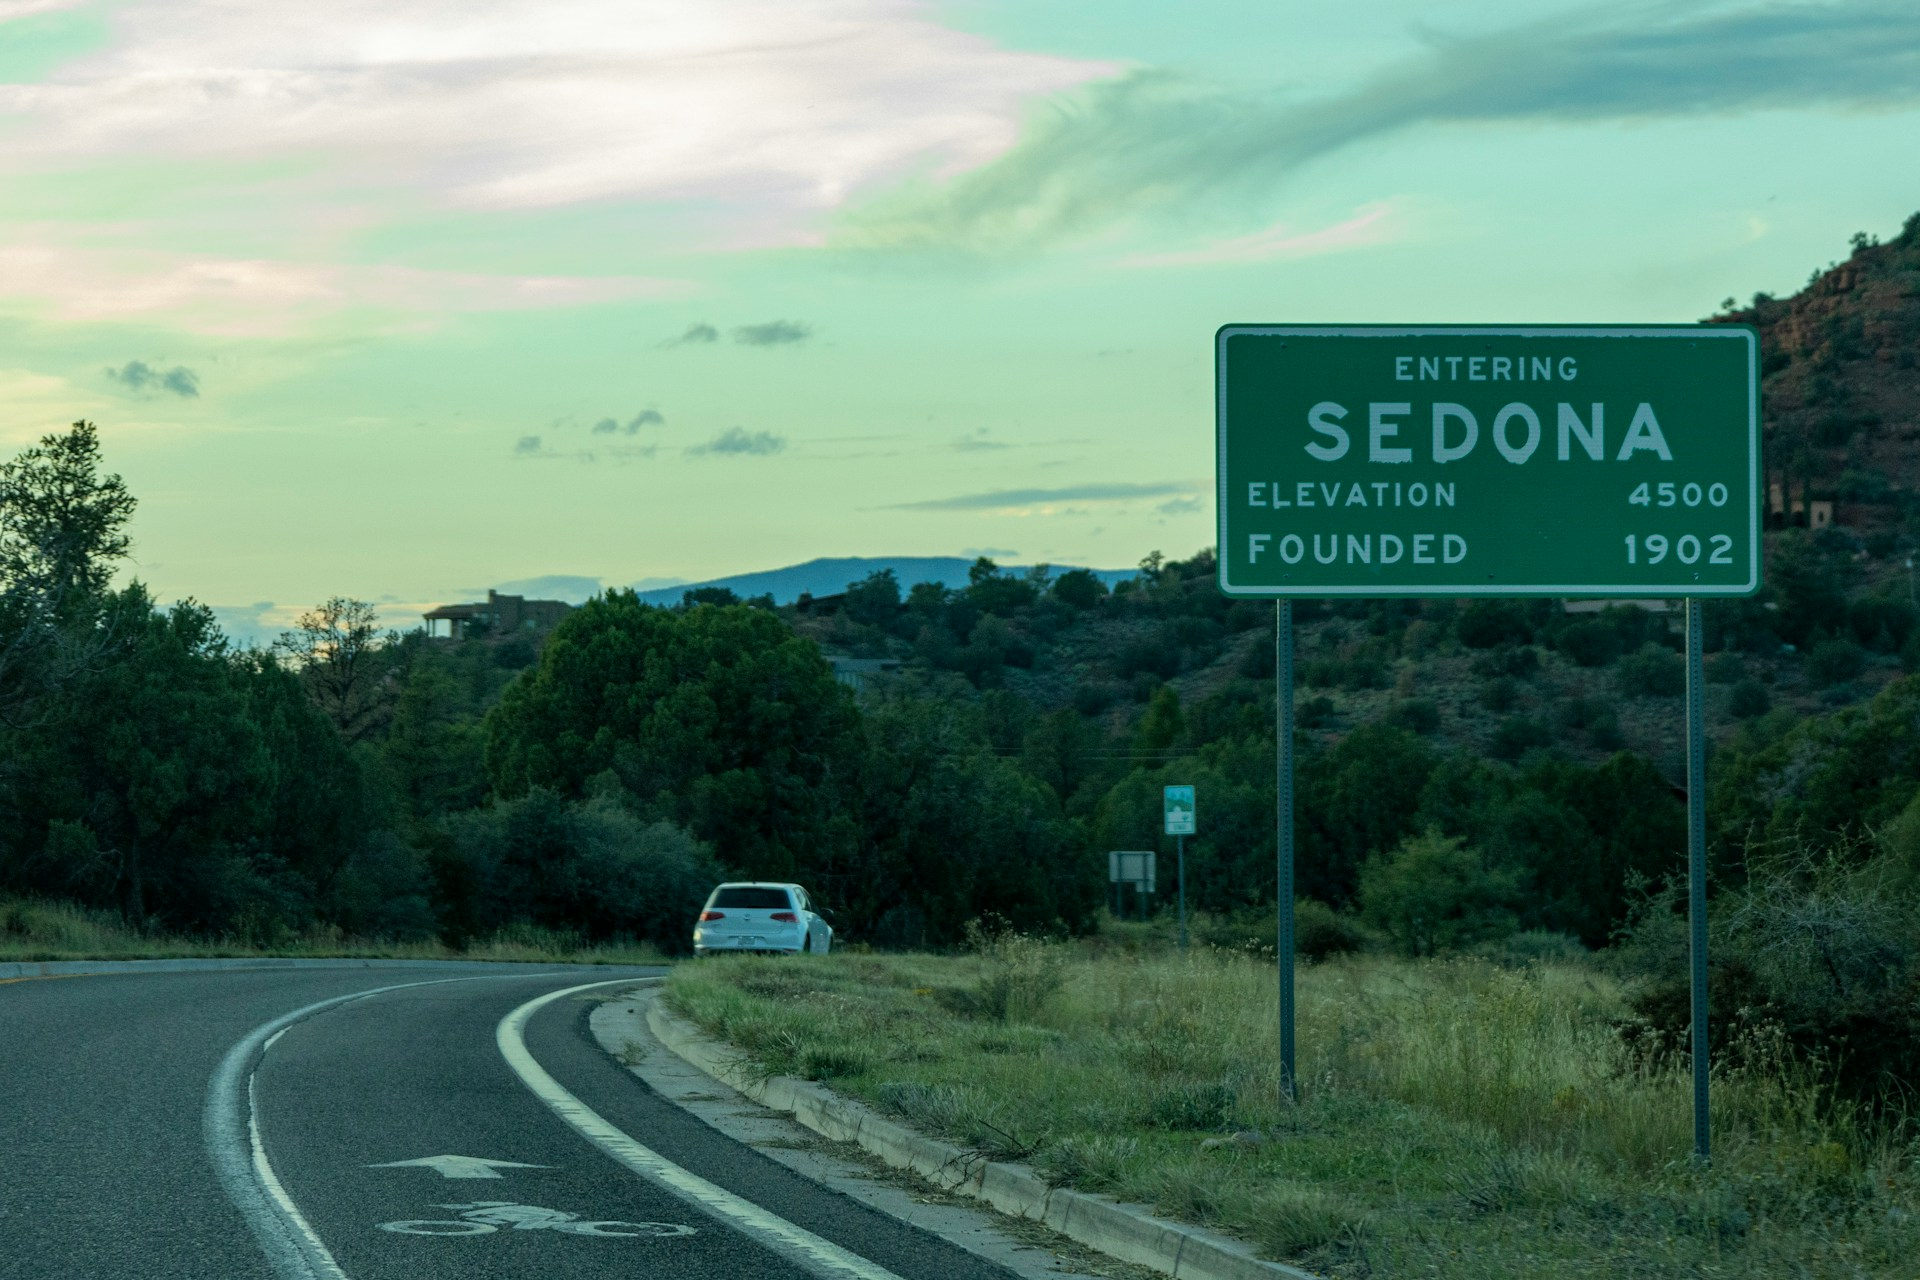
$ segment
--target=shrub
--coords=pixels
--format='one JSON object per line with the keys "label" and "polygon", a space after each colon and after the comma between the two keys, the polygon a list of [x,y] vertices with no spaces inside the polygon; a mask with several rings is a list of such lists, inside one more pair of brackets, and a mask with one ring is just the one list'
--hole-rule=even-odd
{"label": "shrub", "polygon": [[1817,644],[1806,660],[1806,671],[1809,681],[1817,687],[1824,688],[1850,681],[1861,674],[1866,664],[1866,653],[1857,645],[1845,639],[1830,639]]}
{"label": "shrub", "polygon": [[1729,713],[1737,719],[1746,720],[1765,714],[1771,708],[1771,699],[1765,687],[1753,679],[1743,679],[1733,687],[1729,701]]}
{"label": "shrub", "polygon": [[[1294,918],[1296,955],[1314,961],[1365,950],[1372,937],[1362,924],[1314,898],[1296,899]],[[1271,956],[1278,941],[1278,915],[1270,908],[1260,913],[1239,914],[1225,920],[1204,921],[1195,927],[1200,937],[1211,947]]]}
{"label": "shrub", "polygon": [[1484,678],[1490,678],[1503,676],[1528,677],[1539,670],[1539,658],[1537,650],[1530,646],[1517,646],[1503,644],[1475,659],[1472,664],[1473,673]]}
{"label": "shrub", "polygon": [[1616,671],[1622,691],[1630,696],[1649,696],[1672,697],[1684,693],[1686,676],[1685,663],[1678,655],[1651,640],[1634,653],[1620,660]]}
{"label": "shrub", "polygon": [[1303,728],[1318,728],[1332,721],[1336,713],[1335,703],[1323,696],[1317,696],[1296,705],[1295,712],[1296,723]]}
{"label": "shrub", "polygon": [[1437,704],[1426,698],[1409,698],[1395,704],[1386,712],[1385,719],[1389,723],[1419,734],[1431,734],[1438,730],[1441,718]]}
{"label": "shrub", "polygon": [[1610,710],[1594,719],[1589,725],[1587,730],[1592,748],[1601,751],[1617,751],[1625,745],[1625,738],[1620,728],[1616,714]]}
{"label": "shrub", "polygon": [[1848,624],[1854,638],[1862,645],[1881,653],[1897,653],[1915,631],[1916,611],[1911,603],[1904,599],[1881,597],[1867,597],[1854,602],[1848,609]]}
{"label": "shrub", "polygon": [[[1907,1096],[1913,1063],[1920,1060],[1920,917],[1895,855],[1878,854],[1858,863],[1841,853],[1799,853],[1767,859],[1751,866],[1746,884],[1717,898],[1710,913],[1709,1037],[1711,1049],[1727,1067],[1736,1067],[1775,1040],[1850,1097],[1878,1104]],[[1641,1057],[1654,1060],[1684,1055],[1690,1028],[1690,972],[1681,886],[1677,882],[1648,897],[1633,918],[1620,958],[1643,982],[1632,1004],[1638,1018],[1622,1027],[1623,1038]]]}
{"label": "shrub", "polygon": [[1736,684],[1746,677],[1745,663],[1739,654],[1730,651],[1708,655],[1704,660],[1704,672],[1708,682],[1718,684]]}
{"label": "shrub", "polygon": [[1579,938],[1567,933],[1539,930],[1528,930],[1485,943],[1476,949],[1477,953],[1494,962],[1505,966],[1522,967],[1531,964],[1572,962],[1587,958],[1590,954]]}
{"label": "shrub", "polygon": [[1295,947],[1297,955],[1317,961],[1339,954],[1358,952],[1366,946],[1368,936],[1357,922],[1315,899],[1299,899],[1295,906]]}
{"label": "shrub", "polygon": [[1073,709],[1084,716],[1093,716],[1105,710],[1120,698],[1120,691],[1110,683],[1088,680],[1076,683],[1072,696]]}
{"label": "shrub", "polygon": [[1490,868],[1480,852],[1431,828],[1423,835],[1406,840],[1393,853],[1372,855],[1360,870],[1360,896],[1364,918],[1384,931],[1402,953],[1417,956],[1455,949],[1510,932],[1515,922],[1511,907],[1517,890],[1512,875]]}
{"label": "shrub", "polygon": [[1524,606],[1517,602],[1500,600],[1481,600],[1473,603],[1460,614],[1457,623],[1457,633],[1462,643],[1471,648],[1492,648],[1502,643],[1527,644],[1533,640],[1533,630]]}
{"label": "shrub", "polygon": [[1125,676],[1149,674],[1165,679],[1175,676],[1180,668],[1180,647],[1171,635],[1156,630],[1153,634],[1130,642],[1123,647],[1119,656],[1120,673]]}
{"label": "shrub", "polygon": [[1261,642],[1257,642],[1244,649],[1237,666],[1238,674],[1248,679],[1271,680],[1275,677],[1276,657],[1270,633]]}
{"label": "shrub", "polygon": [[1144,1127],[1175,1131],[1197,1131],[1218,1130],[1226,1126],[1236,1101],[1234,1090],[1228,1085],[1220,1082],[1182,1083],[1161,1091],[1150,1099],[1140,1118]]}
{"label": "shrub", "polygon": [[1510,677],[1503,676],[1488,683],[1481,692],[1481,702],[1489,710],[1500,713],[1510,710],[1520,701],[1520,688],[1517,682]]}
{"label": "shrub", "polygon": [[1581,730],[1589,727],[1609,712],[1607,705],[1603,700],[1595,698],[1571,698],[1560,704],[1558,711],[1558,722],[1566,729]]}
{"label": "shrub", "polygon": [[1558,647],[1581,667],[1597,667],[1604,666],[1616,659],[1622,651],[1622,642],[1618,631],[1614,626],[1596,619],[1583,619],[1566,627],[1558,637]]}
{"label": "shrub", "polygon": [[995,1022],[1028,1021],[1034,1019],[1065,982],[1064,957],[1057,944],[1003,927],[1005,922],[984,923],[976,918],[966,926],[967,947],[981,958],[982,970],[968,1001],[956,1001],[957,1009]]}
{"label": "shrub", "polygon": [[1488,752],[1497,759],[1516,760],[1530,750],[1551,745],[1552,733],[1537,721],[1526,717],[1508,717],[1497,727],[1489,742]]}

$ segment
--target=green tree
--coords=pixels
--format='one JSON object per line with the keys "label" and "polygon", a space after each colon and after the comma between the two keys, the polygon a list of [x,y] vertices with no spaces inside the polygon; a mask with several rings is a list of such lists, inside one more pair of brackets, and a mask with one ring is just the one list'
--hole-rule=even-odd
{"label": "green tree", "polygon": [[1100,578],[1088,569],[1073,569],[1062,574],[1052,583],[1051,592],[1054,597],[1078,610],[1085,610],[1094,607],[1107,593],[1107,588]]}
{"label": "green tree", "polygon": [[902,606],[899,582],[892,568],[873,572],[858,582],[849,584],[846,591],[845,610],[848,617],[858,624],[885,628],[890,626],[900,613]]}
{"label": "green tree", "polygon": [[1101,743],[1099,733],[1073,710],[1063,709],[1043,717],[1024,735],[1022,759],[1028,772],[1053,790],[1064,809],[1071,804],[1083,785],[1095,774],[1095,763],[1091,756]]}
{"label": "green tree", "polygon": [[1432,830],[1407,840],[1391,852],[1370,856],[1360,873],[1360,899],[1364,917],[1387,934],[1404,954],[1420,956],[1451,950],[1512,931],[1516,920],[1510,907],[1516,891],[1510,874],[1491,868],[1479,851],[1465,846],[1461,840]]}
{"label": "green tree", "polygon": [[583,800],[570,800],[538,787],[511,801],[446,817],[443,827],[449,838],[442,851],[441,875],[461,882],[465,894],[456,894],[455,936],[462,940],[524,923],[596,943],[622,937],[648,940],[671,954],[690,950],[692,924],[705,897],[721,874],[709,851],[679,826],[663,821],[646,821],[607,791]]}
{"label": "green tree", "polygon": [[208,610],[186,602],[159,613],[137,583],[109,601],[117,643],[105,662],[76,682],[60,713],[32,735],[32,768],[44,817],[76,821],[89,833],[92,865],[61,868],[62,875],[79,890],[110,893],[129,923],[139,927],[155,912],[167,925],[207,927],[244,908],[263,886],[247,856],[249,846],[268,824],[274,798],[272,761],[260,727],[249,713],[247,694]]}
{"label": "green tree", "polygon": [[1004,616],[1014,613],[1030,605],[1038,598],[1039,590],[1034,581],[1003,573],[991,559],[980,557],[969,569],[969,584],[966,594],[971,604],[982,613]]}
{"label": "green tree", "polygon": [[1818,847],[1844,848],[1893,821],[1920,792],[1920,677],[1910,676],[1888,685],[1871,702],[1800,722],[1772,741],[1761,737],[1739,740],[1715,759],[1709,799],[1710,826],[1729,865],[1738,865],[1749,848],[1767,845],[1797,849],[1804,841]]}
{"label": "green tree", "polygon": [[1302,847],[1299,881],[1300,893],[1340,907],[1353,901],[1360,866],[1371,853],[1391,849],[1414,832],[1422,791],[1436,763],[1435,755],[1417,736],[1397,728],[1373,722],[1354,731],[1332,749],[1307,755],[1299,771]]}
{"label": "green tree", "polygon": [[951,944],[959,939],[966,921],[993,912],[1024,931],[1081,931],[1089,928],[1102,893],[1104,869],[1087,853],[1084,834],[1062,815],[1054,792],[993,752],[977,712],[927,700],[902,698],[879,705],[865,719],[867,749],[862,788],[864,840],[847,854],[844,896],[854,933],[890,945]]}
{"label": "green tree", "polygon": [[795,636],[775,615],[746,606],[699,606],[683,611],[649,609],[628,592],[612,592],[567,615],[545,646],[539,665],[514,681],[487,720],[487,768],[496,794],[510,800],[544,787],[566,798],[582,798],[591,779],[608,771],[649,813],[687,827],[712,847],[723,865],[738,873],[780,878],[833,861],[835,847],[856,838],[846,798],[857,765],[856,710],[812,642]]}
{"label": "green tree", "polygon": [[110,637],[102,625],[101,599],[116,565],[131,546],[124,528],[136,504],[119,475],[102,475],[98,432],[92,423],[81,421],[62,434],[52,434],[0,467],[0,724],[16,724],[48,709],[53,694],[103,656]]}
{"label": "green tree", "polygon": [[412,657],[394,699],[392,717],[378,747],[378,756],[405,812],[416,822],[426,822],[442,814],[479,805],[486,791],[485,736],[480,718],[472,713],[472,698],[442,655],[427,650]]}
{"label": "green tree", "polygon": [[1182,736],[1183,726],[1179,695],[1171,685],[1163,685],[1154,693],[1135,733],[1135,746],[1140,751],[1152,754],[1162,754],[1172,749]]}
{"label": "green tree", "polygon": [[398,637],[379,628],[376,608],[366,602],[337,595],[297,617],[295,629],[282,634],[272,647],[295,665],[317,704],[349,742],[363,741],[380,728],[389,709],[385,695],[383,651],[395,643]]}

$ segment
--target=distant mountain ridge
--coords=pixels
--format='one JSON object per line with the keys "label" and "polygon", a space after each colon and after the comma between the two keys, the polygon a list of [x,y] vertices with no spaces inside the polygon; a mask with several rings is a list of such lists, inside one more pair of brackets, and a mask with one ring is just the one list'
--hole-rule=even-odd
{"label": "distant mountain ridge", "polygon": [[[791,604],[803,593],[818,597],[837,594],[871,574],[891,569],[900,583],[903,594],[917,583],[930,582],[950,587],[965,587],[974,559],[962,557],[841,557],[818,559],[778,569],[737,575],[635,592],[641,602],[658,605],[678,605],[688,591],[709,587],[729,589],[743,599],[770,594],[776,604]],[[1093,569],[1093,573],[1109,586],[1136,576],[1135,569],[1113,570]],[[1007,565],[1001,568],[1007,573],[1024,574],[1029,566]],[[1056,575],[1078,566],[1050,566]]]}

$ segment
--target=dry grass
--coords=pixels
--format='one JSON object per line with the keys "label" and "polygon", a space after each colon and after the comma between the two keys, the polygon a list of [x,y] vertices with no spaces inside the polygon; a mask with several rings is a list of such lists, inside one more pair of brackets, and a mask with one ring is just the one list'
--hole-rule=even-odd
{"label": "dry grass", "polygon": [[1553,962],[1512,969],[1477,960],[1408,962],[1364,956],[1303,969],[1299,989],[1300,1103],[1278,1097],[1276,983],[1270,961],[1214,950],[1180,956],[1003,939],[974,955],[724,960],[677,968],[669,997],[696,1021],[746,1049],[766,1071],[818,1078],[949,1139],[1033,1164],[1058,1182],[1148,1203],[1173,1216],[1222,1228],[1332,1276],[1543,1277],[1649,1276],[1912,1277],[1920,1240],[1912,1148],[1825,1101],[1803,1072],[1762,1044],[1746,1057],[1760,1066],[1715,1081],[1715,1165],[1692,1167],[1689,1078],[1636,1067],[1621,1051],[1611,1022],[1625,1013],[1619,985],[1586,963]]}
{"label": "dry grass", "polygon": [[271,957],[497,961],[502,962],[656,965],[665,962],[659,951],[647,944],[586,945],[577,937],[530,928],[509,929],[457,952],[438,942],[400,942],[344,936],[337,930],[316,930],[303,933],[276,932],[264,937],[192,938],[129,930],[113,914],[56,903],[0,899],[0,961],[38,962],[84,959],[233,958]]}

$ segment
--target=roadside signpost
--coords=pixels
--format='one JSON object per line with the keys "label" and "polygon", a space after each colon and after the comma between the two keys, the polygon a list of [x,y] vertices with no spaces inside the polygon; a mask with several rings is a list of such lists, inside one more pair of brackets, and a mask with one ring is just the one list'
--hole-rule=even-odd
{"label": "roadside signpost", "polygon": [[1146,915],[1146,898],[1155,891],[1156,856],[1153,850],[1141,851],[1109,851],[1109,879],[1121,897],[1119,914],[1123,914],[1125,892],[1118,887],[1131,884],[1135,890],[1142,920]]}
{"label": "roadside signpost", "polygon": [[1228,326],[1216,333],[1218,572],[1223,593],[1276,599],[1281,1087],[1294,1091],[1292,598],[1436,596],[1685,597],[1687,604],[1689,850],[1696,1156],[1708,1158],[1701,598],[1752,594],[1761,584],[1758,333],[1746,326]]}
{"label": "roadside signpost", "polygon": [[1176,836],[1179,913],[1179,949],[1184,953],[1188,942],[1186,911],[1184,856],[1184,838],[1195,833],[1195,788],[1191,785],[1171,785],[1163,787],[1163,824],[1165,833]]}

